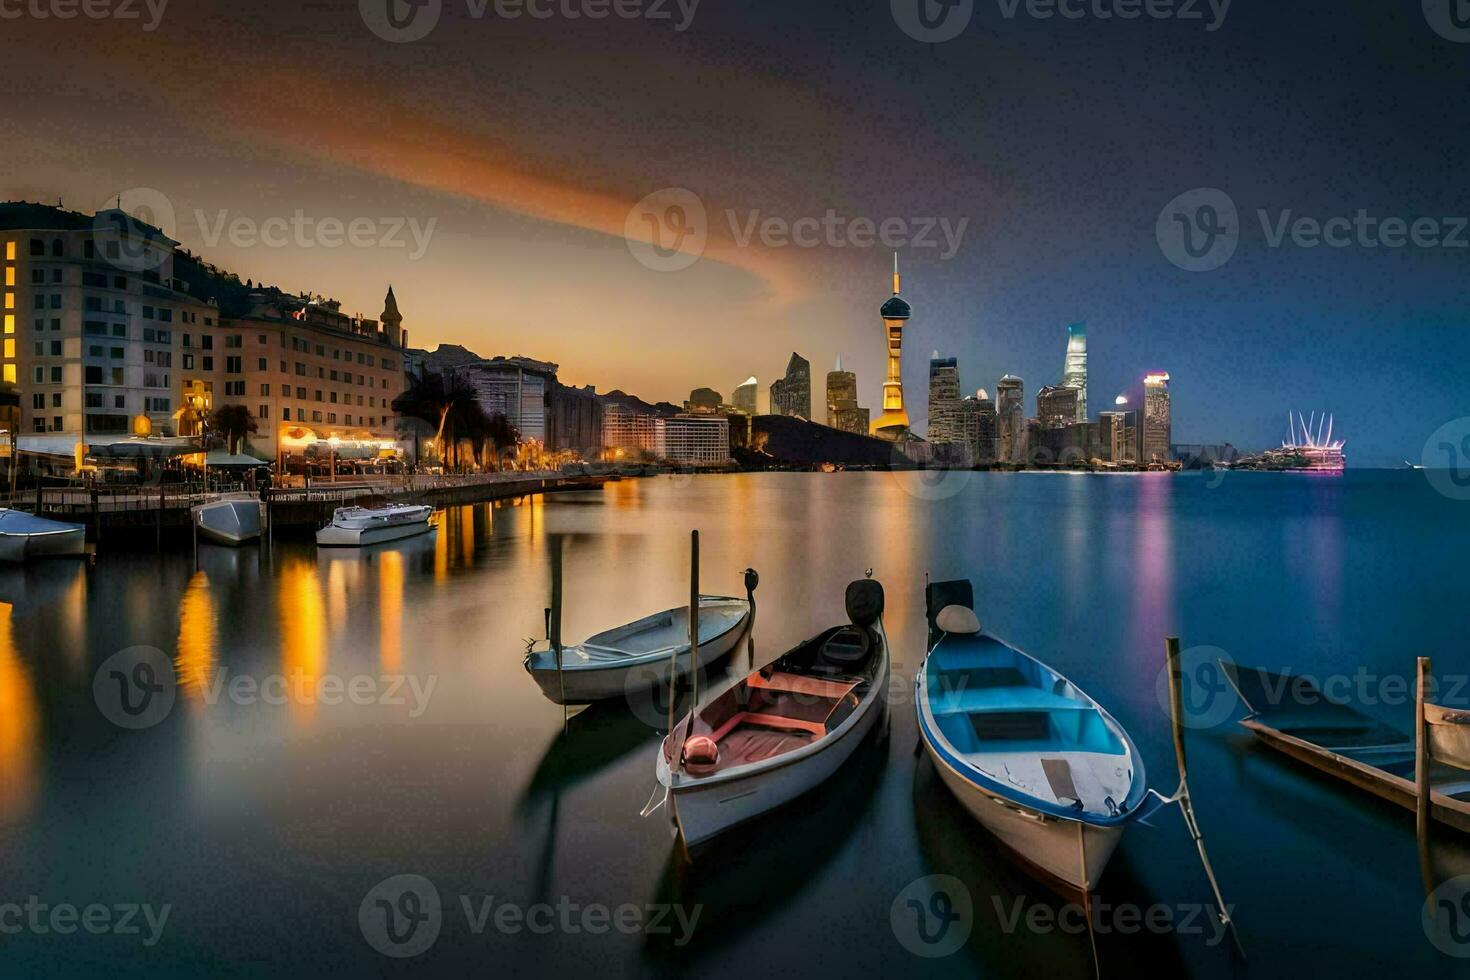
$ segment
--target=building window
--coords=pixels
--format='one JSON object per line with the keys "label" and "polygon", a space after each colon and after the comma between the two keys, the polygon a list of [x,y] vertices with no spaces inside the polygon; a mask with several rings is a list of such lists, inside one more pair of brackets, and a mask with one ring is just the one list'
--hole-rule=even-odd
{"label": "building window", "polygon": [[7,261],[14,261],[16,258],[16,243],[13,241],[7,241],[5,248],[5,257]]}
{"label": "building window", "polygon": [[206,371],[213,371],[213,358],[210,356],[204,356],[202,359],[202,369]]}
{"label": "building window", "polygon": [[45,257],[45,243],[39,239],[30,239],[30,255],[33,257]]}
{"label": "building window", "polygon": [[226,373],[237,374],[242,373],[242,358],[238,356],[227,356],[226,361]]}
{"label": "building window", "polygon": [[187,370],[192,370],[194,367],[194,355],[186,353],[182,355],[182,367]]}
{"label": "building window", "polygon": [[269,406],[263,404],[258,406],[257,417],[263,420],[268,419],[269,415]]}

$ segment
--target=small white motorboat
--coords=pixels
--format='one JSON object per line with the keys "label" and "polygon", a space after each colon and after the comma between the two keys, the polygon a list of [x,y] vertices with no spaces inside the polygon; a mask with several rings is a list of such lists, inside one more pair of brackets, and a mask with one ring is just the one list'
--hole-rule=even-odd
{"label": "small white motorboat", "polygon": [[[583,704],[624,697],[667,683],[672,671],[676,683],[689,675],[692,665],[688,606],[680,606],[595,635],[580,644],[562,647],[559,671],[554,648],[532,650],[522,663],[548,699],[557,704]],[[753,591],[758,581],[755,571],[746,569],[746,599],[706,595],[699,596],[699,665],[709,666],[733,652],[754,616]]]}
{"label": "small white motorboat", "polygon": [[973,611],[969,581],[934,583],[928,589],[931,649],[916,677],[916,702],[921,742],[943,781],[962,805],[1030,871],[1066,896],[1086,895],[1094,889],[1128,824],[1146,813],[1147,781],[1141,756],[1123,727],[1068,679],[1028,655],[982,633]]}
{"label": "small white motorboat", "polygon": [[882,716],[889,684],[890,656],[882,622],[883,590],[877,581],[859,580],[849,585],[845,599],[850,624],[831,628],[793,649],[681,719],[664,740],[656,762],[657,778],[665,789],[675,833],[688,850],[792,800],[830,778],[849,758]]}
{"label": "small white motorboat", "polygon": [[337,509],[330,524],[318,530],[316,536],[317,544],[322,547],[361,547],[418,535],[432,530],[430,519],[433,513],[433,507],[421,505],[391,505],[383,508],[346,507]]}
{"label": "small white motorboat", "polygon": [[86,554],[84,525],[59,522],[35,516],[22,511],[0,508],[0,561],[23,562],[36,558],[59,557],[80,557]]}
{"label": "small white motorboat", "polygon": [[214,501],[196,506],[192,511],[199,536],[214,543],[230,546],[237,546],[259,538],[262,533],[261,506],[258,498],[248,494],[231,494]]}

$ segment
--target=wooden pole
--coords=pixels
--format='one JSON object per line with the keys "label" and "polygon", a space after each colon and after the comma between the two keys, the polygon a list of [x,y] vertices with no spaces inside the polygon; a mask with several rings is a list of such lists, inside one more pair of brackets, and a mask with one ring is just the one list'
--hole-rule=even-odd
{"label": "wooden pole", "polygon": [[691,705],[691,714],[698,706],[698,666],[700,593],[699,584],[699,532],[695,529],[691,534],[691,584],[689,614],[690,657],[692,686]]}
{"label": "wooden pole", "polygon": [[1430,775],[1432,760],[1428,742],[1428,732],[1425,717],[1425,707],[1429,694],[1428,688],[1432,678],[1431,658],[1420,656],[1417,660],[1417,681],[1415,707],[1415,732],[1416,754],[1415,770],[1416,790],[1416,835],[1421,844],[1427,842],[1429,833],[1432,802]]}
{"label": "wooden pole", "polygon": [[91,513],[94,533],[94,544],[101,546],[101,529],[98,492],[94,487],[90,494]]}
{"label": "wooden pole", "polygon": [[1167,637],[1166,642],[1166,656],[1169,675],[1169,688],[1172,738],[1181,781],[1187,780],[1187,766],[1183,727],[1182,674],[1180,640],[1176,637]]}
{"label": "wooden pole", "polygon": [[155,516],[156,534],[156,551],[161,553],[162,547],[162,535],[163,519],[165,507],[165,492],[160,485],[159,505]]}
{"label": "wooden pole", "polygon": [[558,535],[551,535],[550,540],[552,547],[552,605],[549,625],[550,633],[550,642],[555,655],[558,675],[558,680],[564,716],[564,733],[568,730],[569,720],[566,701],[563,666],[561,629],[563,580],[562,553],[562,538]]}

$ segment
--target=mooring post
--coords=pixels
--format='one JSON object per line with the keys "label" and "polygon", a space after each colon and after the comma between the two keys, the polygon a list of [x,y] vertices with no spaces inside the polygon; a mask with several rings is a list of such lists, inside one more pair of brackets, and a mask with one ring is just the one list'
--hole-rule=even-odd
{"label": "mooring post", "polygon": [[98,493],[94,486],[90,493],[90,501],[94,538],[94,543],[100,546],[101,538],[101,529]]}
{"label": "mooring post", "polygon": [[165,504],[165,494],[163,488],[160,487],[159,505],[156,514],[155,524],[156,526],[156,551],[161,553],[162,549],[162,535],[163,519]]}

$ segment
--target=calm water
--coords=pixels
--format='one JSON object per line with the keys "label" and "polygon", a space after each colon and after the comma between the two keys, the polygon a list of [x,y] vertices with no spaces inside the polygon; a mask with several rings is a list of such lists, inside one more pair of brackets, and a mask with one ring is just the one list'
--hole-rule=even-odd
{"label": "calm water", "polygon": [[[0,933],[5,975],[480,974],[778,976],[1091,974],[1087,936],[1006,923],[1015,909],[1058,912],[1060,903],[1014,870],[914,754],[916,727],[906,690],[923,652],[923,578],[971,577],[986,628],[1058,667],[1106,705],[1135,737],[1156,787],[1171,791],[1177,778],[1156,686],[1166,633],[1249,662],[1324,676],[1366,671],[1407,685],[1416,654],[1432,653],[1441,674],[1470,671],[1464,640],[1464,556],[1470,548],[1470,507],[1437,496],[1417,473],[1363,472],[1325,480],[1258,474],[1107,477],[972,474],[933,488],[914,476],[769,474],[621,482],[598,493],[448,511],[436,536],[356,555],[279,542],[273,553],[205,548],[199,558],[103,555],[94,569],[58,564],[0,575],[0,901],[172,906],[157,944],[142,936]],[[526,637],[542,635],[552,535],[566,542],[566,635],[574,639],[686,598],[689,529],[702,530],[704,590],[736,592],[746,564],[761,572],[754,656],[760,662],[842,618],[842,587],[869,567],[886,588],[899,698],[885,739],[874,739],[826,789],[705,854],[691,870],[677,860],[664,813],[638,817],[654,785],[657,706],[597,708],[572,720],[570,734],[519,665]],[[1195,976],[1455,975],[1466,967],[1426,941],[1412,817],[1337,786],[1255,744],[1235,724],[1240,712],[1188,734],[1193,787],[1206,838],[1251,961],[1245,969],[1204,934],[1110,932],[1097,938],[1105,975],[1130,972],[1141,958]],[[1173,811],[1130,831],[1103,881],[1101,901],[1185,919],[1210,893],[1181,822]],[[472,930],[459,899],[503,905],[702,905],[692,939],[646,934]],[[416,960],[387,960],[366,943],[357,916],[370,888],[400,873],[431,879],[445,906],[439,939]],[[174,663],[180,688],[168,717],[144,730],[120,730],[99,711],[92,680],[105,659],[132,646],[155,647]],[[917,959],[889,923],[895,897],[916,878],[943,874],[963,881],[975,910],[968,943],[947,959]],[[220,680],[291,681],[286,697],[233,696]],[[1390,682],[1374,713],[1404,726],[1409,709]],[[361,676],[357,698],[330,695]]]}

